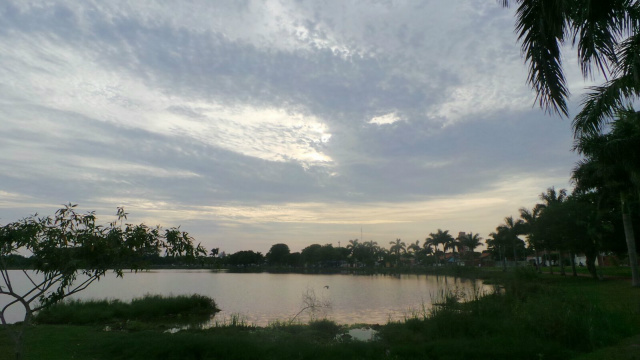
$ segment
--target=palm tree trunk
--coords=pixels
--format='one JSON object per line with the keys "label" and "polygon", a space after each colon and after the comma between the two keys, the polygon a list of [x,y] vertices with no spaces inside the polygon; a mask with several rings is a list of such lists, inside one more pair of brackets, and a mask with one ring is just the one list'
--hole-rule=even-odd
{"label": "palm tree trunk", "polygon": [[629,263],[630,268],[631,266],[632,278],[632,286],[636,287],[640,287],[640,275],[638,269],[638,262],[632,220],[627,207],[625,194],[622,191],[620,194],[621,200],[622,214],[623,224],[627,246],[628,251]]}
{"label": "palm tree trunk", "polygon": [[591,251],[593,250],[589,250],[585,252],[586,258],[586,265],[589,272],[591,274],[592,278],[596,279],[598,278],[595,264],[598,252],[596,251],[598,250]]}
{"label": "palm tree trunk", "polygon": [[539,252],[536,246],[535,248],[535,252],[536,260],[535,258],[536,268],[538,273],[541,273],[541,267],[539,259]]}
{"label": "palm tree trunk", "polygon": [[545,252],[547,256],[548,262],[549,262],[550,274],[553,275],[553,267],[550,255],[549,250],[545,248]]}

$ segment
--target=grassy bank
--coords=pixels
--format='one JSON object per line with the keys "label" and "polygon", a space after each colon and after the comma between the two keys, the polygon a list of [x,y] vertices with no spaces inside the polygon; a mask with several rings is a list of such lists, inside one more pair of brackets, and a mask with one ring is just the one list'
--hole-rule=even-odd
{"label": "grassy bank", "polygon": [[100,325],[131,321],[171,321],[182,320],[187,321],[192,320],[207,319],[219,310],[212,298],[195,294],[190,296],[176,296],[168,297],[157,295],[147,295],[141,298],[134,299],[130,302],[123,302],[119,300],[91,300],[87,301],[69,300],[50,307],[36,314],[34,322],[38,324]]}
{"label": "grassy bank", "polygon": [[[442,293],[433,309],[414,313],[405,320],[378,327],[378,340],[371,342],[356,341],[343,334],[349,329],[327,320],[313,322],[307,325],[280,323],[260,328],[241,322],[223,322],[211,329],[181,331],[174,334],[165,332],[167,327],[153,322],[147,326],[106,332],[100,321],[85,325],[36,325],[27,329],[25,341],[25,359],[281,359],[566,359],[582,356],[586,359],[607,358],[605,354],[624,354],[606,347],[635,340],[632,336],[640,334],[640,289],[631,288],[626,280],[595,281],[591,279],[541,275],[521,270],[507,273],[496,272],[493,281],[501,283],[504,290],[470,302],[463,303],[454,289]],[[11,344],[5,336],[0,335],[0,354],[11,354]]]}

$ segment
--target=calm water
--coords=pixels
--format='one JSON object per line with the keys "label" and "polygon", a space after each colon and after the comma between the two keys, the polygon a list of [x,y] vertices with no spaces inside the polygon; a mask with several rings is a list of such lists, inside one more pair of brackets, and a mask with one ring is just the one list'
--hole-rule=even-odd
{"label": "calm water", "polygon": [[[481,291],[491,291],[491,287],[469,280],[451,277],[419,275],[326,275],[247,273],[212,272],[207,270],[159,270],[139,273],[126,273],[123,279],[110,275],[73,297],[77,299],[113,299],[128,300],[148,294],[179,295],[202,294],[214,298],[221,311],[215,319],[219,321],[238,313],[249,322],[258,325],[265,325],[272,321],[290,319],[304,307],[303,294],[314,294],[317,300],[332,305],[325,312],[327,317],[341,324],[369,323],[386,323],[389,319],[398,320],[425,306],[429,307],[432,299],[443,288],[457,288],[472,293],[474,285]],[[20,319],[21,314],[14,312],[8,317],[14,321]],[[308,313],[304,313],[298,318],[306,322],[309,318]],[[0,298],[0,304],[6,303],[6,299]]]}

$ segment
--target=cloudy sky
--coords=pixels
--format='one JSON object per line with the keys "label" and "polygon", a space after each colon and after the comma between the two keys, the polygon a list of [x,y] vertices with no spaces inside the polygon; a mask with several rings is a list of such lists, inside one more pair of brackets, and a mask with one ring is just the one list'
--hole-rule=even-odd
{"label": "cloudy sky", "polygon": [[[538,194],[550,186],[569,187],[568,176],[578,156],[571,152],[570,120],[549,116],[535,106],[535,96],[525,82],[527,73],[514,32],[513,9],[504,9],[492,0],[426,1],[363,0],[185,1],[3,1],[0,5],[0,184],[0,225],[36,213],[51,214],[64,203],[78,203],[81,211],[96,210],[103,223],[113,220],[117,206],[124,206],[131,222],[168,227],[180,225],[207,248],[217,247],[226,252],[251,249],[266,252],[273,243],[284,242],[295,252],[313,243],[341,245],[360,236],[386,246],[391,240],[419,241],[438,229],[478,232],[485,239],[504,218],[536,203]],[[574,114],[584,83],[575,64],[574,53],[567,49],[566,60]]]}

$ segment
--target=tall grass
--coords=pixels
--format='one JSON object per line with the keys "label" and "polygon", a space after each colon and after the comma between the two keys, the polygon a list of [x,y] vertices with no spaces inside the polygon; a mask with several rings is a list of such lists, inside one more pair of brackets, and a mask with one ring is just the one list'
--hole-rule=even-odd
{"label": "tall grass", "polygon": [[129,304],[118,300],[69,300],[52,306],[43,310],[36,314],[35,322],[41,324],[72,324],[76,325],[97,324],[102,324],[111,322],[132,320],[147,321],[170,318],[183,318],[208,317],[219,311],[213,299],[205,296],[195,294],[190,296],[176,296],[166,297],[159,295],[146,295],[141,298],[133,299]]}
{"label": "tall grass", "polygon": [[638,308],[608,306],[598,297],[586,290],[602,285],[586,279],[557,279],[559,285],[526,270],[512,272],[510,279],[503,279],[504,291],[478,297],[473,301],[463,303],[464,295],[456,289],[443,290],[433,297],[434,306],[400,322],[388,324],[381,329],[379,335],[386,343],[396,349],[395,356],[446,358],[527,358],[560,359],[567,358],[611,344],[640,331],[640,312]]}
{"label": "tall grass", "polygon": [[[466,292],[453,288],[432,294],[433,307],[425,306],[403,321],[393,322],[377,327],[377,341],[359,343],[341,335],[347,329],[329,320],[312,321],[306,325],[283,320],[262,328],[251,325],[239,315],[232,316],[213,327],[203,330],[189,329],[172,335],[159,330],[102,332],[95,327],[77,326],[37,326],[29,329],[27,359],[57,359],[56,353],[71,357],[93,359],[316,359],[566,359],[616,343],[628,336],[640,333],[640,308],[638,304],[638,289],[631,289],[626,281],[597,282],[590,279],[539,275],[523,268],[505,273],[499,272],[500,291],[485,294],[475,290]],[[0,337],[0,354],[7,347]]]}
{"label": "tall grass", "polygon": [[221,328],[231,328],[250,329],[254,329],[257,327],[253,324],[249,323],[246,317],[240,314],[236,313],[232,313],[227,319],[227,317],[220,319],[215,319],[213,325],[214,327]]}

